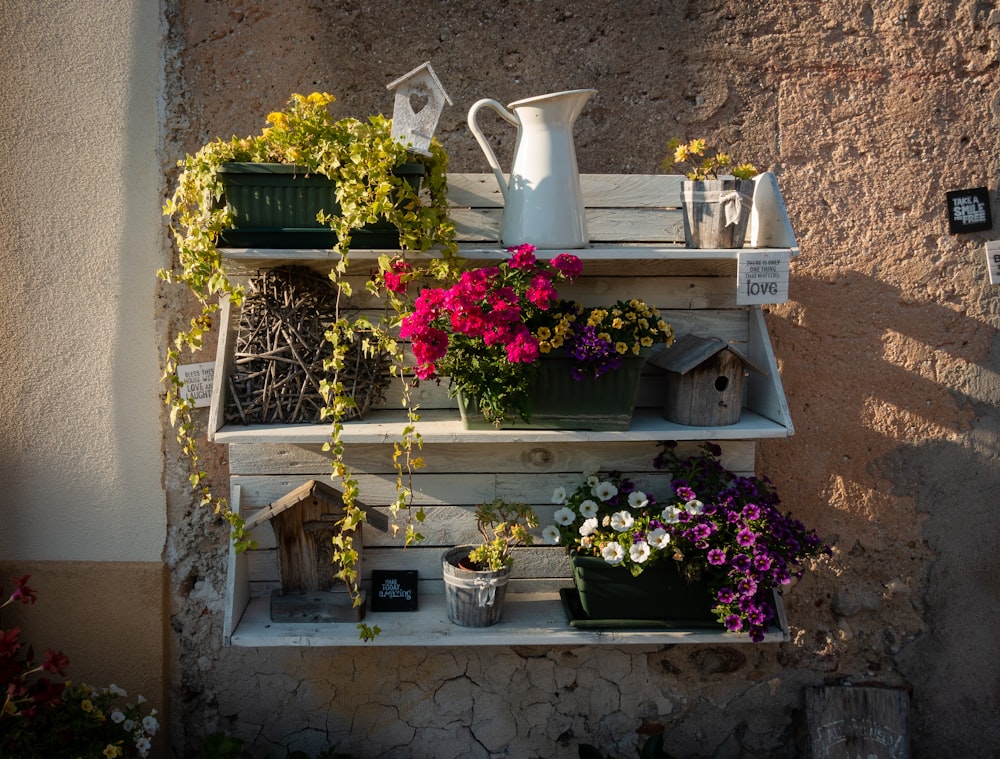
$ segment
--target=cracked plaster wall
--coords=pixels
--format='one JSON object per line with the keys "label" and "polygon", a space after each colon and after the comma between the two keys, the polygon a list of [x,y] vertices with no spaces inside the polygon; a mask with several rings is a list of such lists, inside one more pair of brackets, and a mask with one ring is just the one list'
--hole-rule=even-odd
{"label": "cracked plaster wall", "polygon": [[[574,756],[580,740],[629,755],[642,721],[665,724],[673,752],[682,757],[800,756],[800,712],[808,685],[863,681],[905,686],[912,692],[914,757],[991,756],[1000,739],[997,573],[998,400],[1000,299],[987,280],[981,236],[948,236],[943,202],[946,190],[992,184],[997,172],[997,51],[1000,15],[994,2],[930,0],[924,2],[667,0],[479,3],[472,0],[364,3],[167,0],[166,166],[212,137],[254,133],[291,92],[328,91],[338,96],[337,114],[360,116],[392,109],[384,84],[429,59],[454,101],[437,128],[455,171],[488,171],[465,123],[466,109],[481,96],[508,101],[564,88],[597,88],[576,126],[578,158],[582,172],[656,172],[668,137],[705,135],[777,173],[803,253],[793,264],[790,302],[766,311],[796,429],[794,438],[760,445],[757,468],[774,479],[787,507],[835,544],[835,554],[786,597],[794,640],[784,645],[605,649],[583,648],[256,650],[220,649],[226,529],[192,508],[176,451],[167,470],[175,657],[172,737],[177,755],[187,755],[218,728],[244,736],[258,755],[285,745],[315,750],[332,742],[360,756]],[[163,293],[163,327],[185,307],[176,293]],[[208,449],[216,478],[225,483],[225,449]]]}

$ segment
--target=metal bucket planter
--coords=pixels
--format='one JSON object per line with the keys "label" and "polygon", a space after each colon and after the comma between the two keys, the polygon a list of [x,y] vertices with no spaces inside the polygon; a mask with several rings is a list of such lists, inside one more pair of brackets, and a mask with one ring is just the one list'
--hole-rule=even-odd
{"label": "metal bucket planter", "polygon": [[466,627],[487,627],[495,624],[501,620],[503,602],[511,570],[509,567],[496,571],[477,571],[460,567],[459,563],[472,550],[474,546],[459,546],[449,550],[443,555],[442,566],[448,616],[452,623]]}
{"label": "metal bucket planter", "polygon": [[754,180],[723,179],[717,180],[682,181],[681,193],[684,216],[684,231],[687,246],[694,248],[723,249],[743,248],[753,202]]}

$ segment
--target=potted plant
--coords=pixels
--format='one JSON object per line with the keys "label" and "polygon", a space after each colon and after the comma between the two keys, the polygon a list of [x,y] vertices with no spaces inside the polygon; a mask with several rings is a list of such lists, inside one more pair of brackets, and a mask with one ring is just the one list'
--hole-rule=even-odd
{"label": "potted plant", "polygon": [[587,308],[558,298],[557,284],[572,282],[583,269],[578,256],[562,252],[547,262],[536,259],[534,247],[528,244],[509,249],[510,259],[493,266],[464,272],[451,287],[424,289],[416,299],[412,311],[403,317],[400,336],[410,339],[416,360],[415,375],[424,380],[448,376],[452,393],[457,395],[465,427],[502,426],[531,426],[543,428],[628,429],[643,364],[656,345],[672,343],[674,333],[655,308],[638,299],[620,301],[607,307]]}
{"label": "potted plant", "polygon": [[662,164],[662,169],[668,172],[677,170],[685,174],[687,180],[682,182],[682,199],[686,245],[696,248],[742,248],[752,207],[754,186],[752,178],[758,172],[751,163],[736,164],[728,154],[709,149],[704,139],[695,139],[685,143],[677,137],[668,142],[667,155]]}
{"label": "potted plant", "polygon": [[534,540],[528,529],[538,526],[537,516],[531,507],[522,503],[510,503],[498,498],[491,503],[480,505],[476,511],[477,529],[483,540],[479,546],[464,545],[452,548],[443,555],[442,568],[449,619],[456,624],[469,627],[485,627],[499,622],[502,615],[502,607],[513,560],[511,550],[515,545],[530,545]]}
{"label": "potted plant", "polygon": [[622,474],[591,475],[569,492],[558,486],[552,499],[560,506],[541,535],[547,543],[565,545],[571,557],[581,612],[592,619],[656,620],[670,626],[724,625],[728,631],[747,632],[755,643],[763,639],[775,615],[771,593],[802,575],[804,560],[826,550],[815,532],[778,509],[779,498],[766,478],[736,476],[720,463],[721,448],[706,442],[699,454],[682,459],[675,454],[675,443],[665,443],[654,464],[671,472],[670,484],[662,498],[641,490]]}
{"label": "potted plant", "polygon": [[[381,321],[338,311],[325,336],[331,347],[323,365],[329,375],[319,384],[326,404],[323,416],[330,420],[334,473],[341,478],[346,512],[342,526],[342,543],[334,547],[344,568],[354,566],[352,532],[363,515],[354,505],[358,486],[344,460],[340,436],[343,419],[356,404],[337,375],[359,343],[366,352],[389,355],[397,376],[402,378],[403,353],[393,334],[395,315],[410,305],[404,290],[408,282],[428,274],[448,278],[458,255],[447,207],[447,156],[438,141],[432,141],[429,156],[412,154],[391,136],[391,120],[376,115],[364,122],[351,118],[334,119],[328,108],[335,98],[325,93],[293,94],[284,110],[267,115],[268,126],[256,136],[212,141],[182,161],[174,192],[165,204],[178,252],[176,267],[158,273],[163,280],[187,285],[201,309],[174,339],[165,360],[166,399],[179,443],[192,464],[191,482],[205,505],[211,505],[231,523],[237,549],[251,545],[240,518],[230,510],[225,500],[214,495],[202,469],[191,402],[183,397],[177,367],[184,350],[197,351],[211,327],[222,295],[239,307],[244,291],[231,280],[219,245],[225,233],[232,233],[238,215],[227,201],[241,192],[223,182],[235,171],[249,167],[251,173],[294,181],[321,176],[320,201],[306,212],[330,230],[333,252],[329,275],[344,300],[352,295],[349,254],[356,231],[380,220],[394,230],[390,247],[419,251],[435,248],[439,253],[424,270],[386,253],[378,259],[379,273],[370,281],[369,290],[385,298],[387,316]],[[408,505],[405,470],[413,461],[409,453],[420,440],[411,423],[396,447],[401,486],[394,509]],[[408,173],[418,164],[424,192],[419,192]],[[345,581],[357,597],[359,577],[347,570]],[[418,537],[408,523],[407,541]],[[249,220],[250,227],[261,233],[259,222]],[[412,423],[417,416],[406,402]],[[263,236],[263,245],[274,243],[270,237]]]}
{"label": "potted plant", "polygon": [[[147,757],[152,747],[152,740],[160,727],[156,709],[142,706],[146,701],[141,695],[132,703],[124,701],[128,695],[125,690],[113,684],[99,689],[65,680],[69,659],[59,650],[46,649],[44,661],[35,660],[33,647],[21,638],[21,630],[17,627],[5,629],[0,624],[0,755],[9,759],[30,759],[68,756]],[[15,589],[0,605],[0,609],[16,602],[34,604],[37,592],[26,584],[30,576],[15,578]]]}

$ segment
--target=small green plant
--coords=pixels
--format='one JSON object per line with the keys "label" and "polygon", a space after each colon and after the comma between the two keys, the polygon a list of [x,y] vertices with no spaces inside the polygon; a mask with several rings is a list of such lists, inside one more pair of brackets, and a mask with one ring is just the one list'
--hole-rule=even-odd
{"label": "small green plant", "polygon": [[709,149],[704,139],[695,139],[685,143],[679,138],[672,138],[667,145],[667,155],[661,165],[663,172],[677,171],[684,174],[690,180],[694,181],[712,179],[718,179],[719,172],[732,174],[736,179],[751,179],[758,173],[753,164],[745,163],[736,165],[729,154]]}
{"label": "small green plant", "polygon": [[478,546],[469,553],[469,560],[479,568],[498,571],[512,564],[511,549],[517,545],[530,545],[534,540],[528,529],[538,526],[538,519],[533,509],[528,505],[521,503],[509,503],[501,499],[497,499],[490,503],[481,505],[476,510],[477,528],[483,539],[482,545]]}

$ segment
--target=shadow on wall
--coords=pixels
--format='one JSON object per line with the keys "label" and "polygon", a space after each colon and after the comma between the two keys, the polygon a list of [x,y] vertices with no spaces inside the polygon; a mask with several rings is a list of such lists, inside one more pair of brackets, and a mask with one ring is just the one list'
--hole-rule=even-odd
{"label": "shadow on wall", "polygon": [[[1000,637],[1000,554],[994,549],[1000,539],[1000,512],[995,508],[1000,479],[1000,335],[986,315],[978,319],[964,313],[964,303],[914,300],[887,283],[852,271],[834,279],[814,278],[800,272],[795,275],[792,294],[796,302],[771,309],[772,333],[797,431],[787,450],[804,452],[782,477],[786,506],[827,532],[842,550],[846,577],[871,593],[873,620],[895,644],[884,649],[913,690],[913,742],[924,756],[981,756],[985,746],[1000,746],[1000,659],[994,642]],[[890,606],[883,588],[902,577],[911,593]],[[799,488],[784,486],[785,479],[797,481]],[[973,733],[958,726],[977,725]]]}

